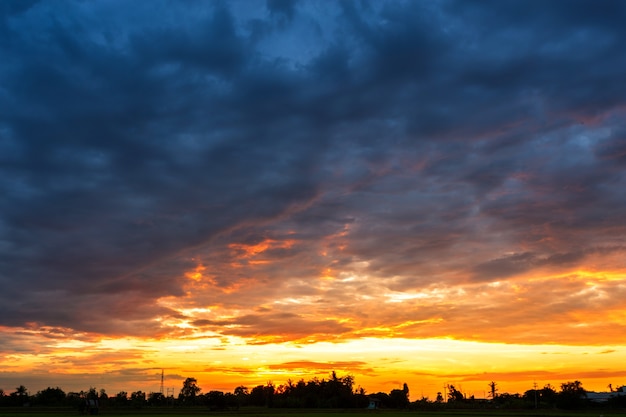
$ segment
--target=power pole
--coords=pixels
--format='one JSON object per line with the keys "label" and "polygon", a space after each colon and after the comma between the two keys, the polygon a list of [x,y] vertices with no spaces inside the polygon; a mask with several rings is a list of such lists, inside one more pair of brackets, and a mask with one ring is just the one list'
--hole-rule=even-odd
{"label": "power pole", "polygon": [[163,396],[164,392],[164,369],[162,369],[161,378],[160,388],[160,392]]}
{"label": "power pole", "polygon": [[534,387],[534,393],[535,405],[535,409],[539,408],[538,407],[537,392],[537,384],[535,380],[533,385]]}
{"label": "power pole", "polygon": [[172,387],[168,387],[167,390],[167,396],[166,394],[167,403],[168,403],[172,406],[174,406],[174,397],[175,389]]}

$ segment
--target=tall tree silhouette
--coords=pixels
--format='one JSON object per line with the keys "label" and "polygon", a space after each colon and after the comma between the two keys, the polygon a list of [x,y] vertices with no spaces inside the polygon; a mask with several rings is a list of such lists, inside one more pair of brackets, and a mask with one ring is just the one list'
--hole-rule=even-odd
{"label": "tall tree silhouette", "polygon": [[488,384],[490,388],[490,396],[492,399],[492,400],[496,398],[497,392],[497,386],[496,382],[492,381]]}
{"label": "tall tree silhouette", "polygon": [[186,378],[184,382],[183,381],[183,386],[179,394],[179,398],[183,403],[192,404],[196,403],[196,398],[201,391],[201,388],[197,384],[197,380],[194,378]]}

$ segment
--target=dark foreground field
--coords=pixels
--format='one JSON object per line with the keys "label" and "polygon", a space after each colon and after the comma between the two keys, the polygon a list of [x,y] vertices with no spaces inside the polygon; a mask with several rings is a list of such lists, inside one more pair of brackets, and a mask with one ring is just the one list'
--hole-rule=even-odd
{"label": "dark foreground field", "polygon": [[[273,409],[259,408],[241,409],[237,411],[210,411],[205,408],[176,408],[174,409],[112,409],[100,411],[100,416],[176,417],[192,417],[199,416],[222,417],[295,417],[299,416],[310,417],[326,416],[331,417],[481,417],[626,417],[626,411],[593,410],[581,411],[531,410],[520,411],[508,410],[470,410],[421,411],[377,410],[325,410],[319,409],[303,410]],[[46,417],[81,416],[78,412],[71,409],[53,408],[47,409],[8,408],[0,410],[0,417]]]}

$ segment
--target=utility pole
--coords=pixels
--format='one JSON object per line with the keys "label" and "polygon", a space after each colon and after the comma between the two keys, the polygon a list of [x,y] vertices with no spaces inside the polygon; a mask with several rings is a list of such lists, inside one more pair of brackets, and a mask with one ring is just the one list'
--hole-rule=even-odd
{"label": "utility pole", "polygon": [[534,389],[534,393],[535,405],[535,409],[539,408],[538,407],[537,392],[537,384],[535,380],[533,385]]}
{"label": "utility pole", "polygon": [[160,392],[163,396],[164,392],[164,369],[162,369],[161,377],[160,388]]}

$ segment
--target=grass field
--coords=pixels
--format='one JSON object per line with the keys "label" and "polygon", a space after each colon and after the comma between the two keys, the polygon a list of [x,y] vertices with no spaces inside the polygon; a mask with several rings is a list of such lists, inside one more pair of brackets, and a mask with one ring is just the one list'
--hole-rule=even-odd
{"label": "grass field", "polygon": [[[595,410],[575,411],[570,412],[555,410],[453,410],[431,411],[371,410],[334,410],[314,409],[310,410],[268,409],[243,409],[236,411],[211,411],[205,408],[187,408],[151,409],[109,409],[101,411],[100,416],[145,417],[191,417],[200,416],[223,417],[295,417],[299,416],[312,417],[423,417],[626,417],[626,411]],[[56,408],[42,409],[30,408],[0,408],[0,417],[46,417],[79,416],[78,411],[72,409]]]}

